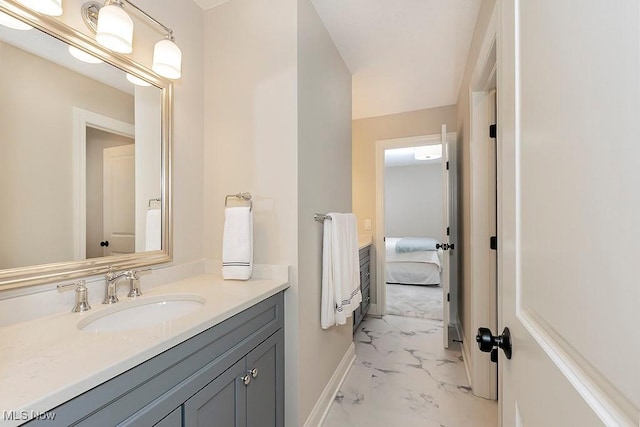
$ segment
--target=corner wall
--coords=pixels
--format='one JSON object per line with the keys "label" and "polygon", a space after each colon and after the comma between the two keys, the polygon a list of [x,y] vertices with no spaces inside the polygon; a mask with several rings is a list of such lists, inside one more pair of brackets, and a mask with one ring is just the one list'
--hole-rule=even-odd
{"label": "corner wall", "polygon": [[307,419],[317,401],[320,407],[331,402],[319,399],[353,340],[351,323],[322,331],[320,324],[322,257],[322,235],[323,225],[313,219],[313,213],[350,212],[352,204],[351,181],[351,74],[342,59],[314,7],[309,0],[298,0],[298,207],[299,315],[299,353],[301,374],[299,390],[299,426],[303,425]]}
{"label": "corner wall", "polygon": [[205,201],[204,254],[207,259],[220,260],[224,215],[224,195],[245,191],[252,192],[254,204],[254,262],[258,264],[285,264],[290,266],[290,287],[285,294],[285,421],[287,426],[303,426],[352,341],[351,328],[347,326],[322,331],[320,324],[322,225],[313,220],[313,212],[351,211],[351,76],[309,0],[234,0],[205,11],[205,77],[204,103],[205,117]]}

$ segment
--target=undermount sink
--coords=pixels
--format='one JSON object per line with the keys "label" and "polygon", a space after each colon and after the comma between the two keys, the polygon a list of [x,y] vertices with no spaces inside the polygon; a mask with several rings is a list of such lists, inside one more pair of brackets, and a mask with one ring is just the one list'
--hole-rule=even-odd
{"label": "undermount sink", "polygon": [[125,302],[120,302],[108,308],[89,315],[78,323],[79,330],[95,333],[123,331],[138,329],[168,323],[174,320],[192,313],[203,307],[206,301],[202,296],[191,294],[181,294],[177,295],[168,295],[137,299]]}

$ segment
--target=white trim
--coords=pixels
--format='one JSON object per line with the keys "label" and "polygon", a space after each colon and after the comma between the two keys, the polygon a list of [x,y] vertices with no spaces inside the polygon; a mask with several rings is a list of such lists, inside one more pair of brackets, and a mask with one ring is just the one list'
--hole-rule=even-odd
{"label": "white trim", "polygon": [[134,125],[73,106],[73,199],[75,228],[74,233],[74,260],[84,260],[86,256],[86,128],[89,127],[131,138],[135,138],[135,129]]}
{"label": "white trim", "polygon": [[[560,337],[555,337],[549,332],[550,328],[545,326],[535,315],[528,310],[519,308],[516,315],[524,327],[531,335],[553,363],[580,395],[587,404],[596,414],[606,426],[615,427],[635,427],[635,422],[630,412],[636,409],[616,390],[608,387],[608,390],[601,386],[605,381],[598,381],[593,372],[589,373],[583,367],[587,363],[581,363],[564,348],[570,348],[569,344],[562,345]],[[623,407],[629,408],[626,412]]]}
{"label": "white trim", "polygon": [[339,390],[354,363],[356,357],[355,352],[355,344],[352,342],[322,393],[304,424],[304,427],[316,427],[322,425]]}
{"label": "white trim", "polygon": [[226,3],[231,0],[194,0],[194,1],[201,9],[206,10],[214,8],[222,4]]}
{"label": "white trim", "polygon": [[462,356],[468,383],[471,385],[471,368],[470,363],[471,359],[470,357],[468,344],[464,337],[464,332],[462,324],[459,317],[457,316],[455,326],[458,336],[462,342]]}
{"label": "white trim", "polygon": [[[491,233],[489,225],[489,205],[486,195],[493,185],[489,180],[489,140],[488,129],[490,101],[490,85],[496,75],[497,63],[497,8],[494,8],[484,36],[468,87],[470,120],[469,147],[470,204],[469,209],[470,223],[469,232],[470,244],[468,250],[470,271],[465,272],[470,289],[471,325],[472,331],[480,327],[488,327],[497,334],[498,322],[497,291],[496,283],[491,283],[489,271],[489,263],[492,258],[487,239]],[[469,357],[470,376],[473,393],[477,396],[494,400],[498,398],[498,386],[497,367],[486,354],[463,343]]]}
{"label": "white trim", "polygon": [[[375,148],[375,175],[376,191],[375,197],[376,227],[374,239],[375,248],[381,248],[376,251],[376,304],[371,304],[369,311],[372,315],[383,316],[386,310],[386,288],[384,280],[385,274],[385,267],[384,218],[384,153],[386,149],[406,148],[418,145],[432,145],[441,143],[442,134],[432,134],[419,136],[380,140],[376,141]],[[447,132],[447,141],[455,140],[456,136],[456,132]]]}

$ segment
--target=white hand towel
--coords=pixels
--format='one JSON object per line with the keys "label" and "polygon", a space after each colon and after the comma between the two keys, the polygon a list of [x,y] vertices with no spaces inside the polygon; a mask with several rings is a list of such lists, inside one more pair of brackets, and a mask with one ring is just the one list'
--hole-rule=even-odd
{"label": "white hand towel", "polygon": [[222,270],[222,279],[247,280],[251,277],[252,271],[253,244],[252,237],[253,233],[252,212],[249,207],[229,207],[225,209],[225,219],[223,239]]}
{"label": "white hand towel", "polygon": [[324,330],[332,326],[346,324],[348,318],[361,302],[359,259],[358,247],[357,226],[355,214],[330,213],[326,215],[331,218],[324,220],[323,243],[321,326]]}
{"label": "white hand towel", "polygon": [[161,250],[161,210],[156,208],[147,210],[146,220],[145,237],[145,250],[148,251]]}

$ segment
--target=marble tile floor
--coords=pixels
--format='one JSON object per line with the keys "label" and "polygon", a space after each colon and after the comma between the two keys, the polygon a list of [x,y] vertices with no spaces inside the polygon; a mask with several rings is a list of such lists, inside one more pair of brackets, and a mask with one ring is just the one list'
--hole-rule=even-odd
{"label": "marble tile floor", "polygon": [[474,397],[468,384],[460,351],[443,349],[442,321],[388,315],[381,318],[365,318],[354,337],[356,348],[356,360],[330,408],[322,427],[497,427],[497,402]]}

